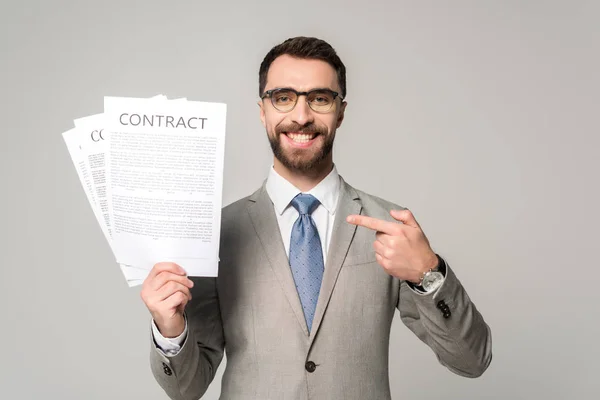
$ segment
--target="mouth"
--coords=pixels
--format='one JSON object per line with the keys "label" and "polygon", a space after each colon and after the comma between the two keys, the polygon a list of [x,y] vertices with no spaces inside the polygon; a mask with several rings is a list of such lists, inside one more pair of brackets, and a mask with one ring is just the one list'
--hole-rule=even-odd
{"label": "mouth", "polygon": [[314,132],[310,133],[286,132],[281,133],[287,137],[289,142],[294,145],[300,147],[308,147],[316,138],[319,134]]}

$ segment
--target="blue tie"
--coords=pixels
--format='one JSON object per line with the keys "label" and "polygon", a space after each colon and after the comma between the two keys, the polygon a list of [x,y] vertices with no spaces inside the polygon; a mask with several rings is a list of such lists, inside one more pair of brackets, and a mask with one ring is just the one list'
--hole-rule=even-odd
{"label": "blue tie", "polygon": [[311,216],[312,212],[317,208],[320,203],[313,195],[299,194],[291,201],[292,205],[300,214],[293,226],[291,234],[289,262],[302,306],[309,333],[310,332],[321,285],[324,268],[323,256],[320,238],[315,223]]}

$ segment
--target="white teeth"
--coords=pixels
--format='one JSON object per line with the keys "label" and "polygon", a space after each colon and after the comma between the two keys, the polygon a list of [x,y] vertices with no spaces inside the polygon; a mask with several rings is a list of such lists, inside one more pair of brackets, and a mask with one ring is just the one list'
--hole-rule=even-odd
{"label": "white teeth", "polygon": [[306,143],[313,139],[315,135],[316,134],[304,134],[288,133],[287,136],[295,142],[300,143]]}

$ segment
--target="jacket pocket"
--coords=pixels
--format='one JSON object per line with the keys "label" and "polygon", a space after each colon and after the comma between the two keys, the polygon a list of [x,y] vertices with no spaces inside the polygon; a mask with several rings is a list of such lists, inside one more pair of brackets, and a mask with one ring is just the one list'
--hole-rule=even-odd
{"label": "jacket pocket", "polygon": [[344,260],[343,267],[349,267],[367,264],[377,262],[374,251],[364,251],[366,252],[355,254],[348,254]]}

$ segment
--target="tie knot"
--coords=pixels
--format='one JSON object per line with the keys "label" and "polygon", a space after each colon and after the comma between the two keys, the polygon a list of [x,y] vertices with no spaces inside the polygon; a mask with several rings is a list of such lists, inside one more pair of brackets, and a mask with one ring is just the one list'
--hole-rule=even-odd
{"label": "tie knot", "polygon": [[307,194],[300,194],[292,199],[291,203],[294,208],[298,211],[300,215],[308,214],[312,214],[313,211],[317,208],[320,203],[313,195]]}

